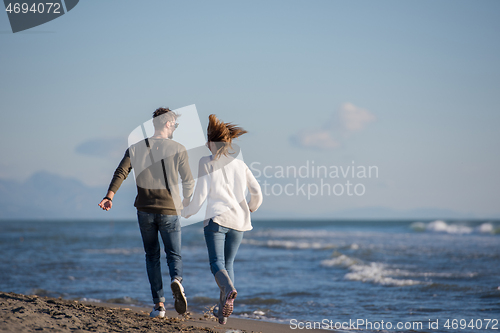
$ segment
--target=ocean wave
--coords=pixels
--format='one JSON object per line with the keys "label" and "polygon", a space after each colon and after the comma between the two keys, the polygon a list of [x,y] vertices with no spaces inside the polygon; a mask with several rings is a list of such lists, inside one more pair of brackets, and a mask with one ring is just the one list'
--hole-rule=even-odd
{"label": "ocean wave", "polygon": [[423,282],[409,279],[397,279],[392,276],[399,276],[402,270],[396,269],[390,269],[386,264],[374,262],[369,263],[365,263],[359,259],[350,257],[340,253],[337,257],[321,261],[321,266],[330,267],[337,266],[347,268],[350,272],[343,277],[348,280],[367,282],[384,285],[403,286],[410,286],[420,284]]}
{"label": "ocean wave", "polygon": [[321,261],[321,265],[327,267],[339,266],[347,268],[362,263],[360,262],[363,262],[358,259],[352,258],[343,254],[340,255],[334,258],[328,259]]}
{"label": "ocean wave", "polygon": [[305,229],[283,229],[271,229],[252,231],[252,235],[255,237],[283,238],[296,238],[307,239],[305,238],[315,239],[329,237],[329,238],[338,236],[338,232],[321,229],[317,230]]}
{"label": "ocean wave", "polygon": [[432,277],[443,278],[455,279],[459,278],[473,278],[478,276],[478,272],[447,272],[449,273],[443,272],[410,272],[405,270],[401,270],[397,269],[398,270],[394,270],[394,273],[399,276],[412,277],[421,277],[428,278]]}
{"label": "ocean wave", "polygon": [[248,319],[256,319],[266,321],[274,322],[279,321],[279,319],[271,317],[265,312],[267,311],[258,310],[254,310],[256,311],[238,313],[236,316],[237,317]]}
{"label": "ocean wave", "polygon": [[484,223],[482,224],[476,228],[476,231],[480,233],[495,234],[500,234],[500,227],[496,227],[491,223]]}
{"label": "ocean wave", "polygon": [[277,323],[282,324],[291,322],[290,321],[290,319],[280,318],[275,317],[271,315],[272,311],[273,310],[267,309],[257,309],[259,310],[249,311],[243,311],[238,313],[232,312],[234,313],[230,316],[232,317],[250,319],[256,319],[269,322],[272,323]]}
{"label": "ocean wave", "polygon": [[454,224],[448,224],[444,221],[440,220],[436,220],[436,221],[431,222],[426,226],[426,230],[434,232],[443,232],[453,234],[467,234],[472,233],[473,229],[473,228],[464,225]]}
{"label": "ocean wave", "polygon": [[111,248],[109,249],[88,249],[84,250],[84,252],[94,254],[103,254],[122,255],[143,254],[144,254],[144,249],[142,248]]}
{"label": "ocean wave", "polygon": [[462,285],[455,283],[430,282],[424,286],[423,290],[430,291],[438,291],[436,292],[451,291],[458,292],[463,294],[474,290],[476,288],[474,287]]}
{"label": "ocean wave", "polygon": [[241,243],[252,245],[271,248],[294,249],[320,249],[322,250],[327,249],[331,249],[336,248],[336,245],[330,244],[326,244],[319,242],[294,241],[280,240],[273,240],[261,241],[253,239],[243,239]]}
{"label": "ocean wave", "polygon": [[278,299],[271,298],[267,298],[255,297],[254,298],[244,299],[239,298],[238,301],[238,303],[242,304],[246,304],[248,305],[253,304],[251,305],[259,304],[263,304],[267,305],[274,304],[282,303],[282,301]]}
{"label": "ocean wave", "polygon": [[201,296],[194,296],[189,298],[192,303],[199,304],[213,304],[218,302],[218,299],[213,298],[209,297]]}
{"label": "ocean wave", "polygon": [[390,276],[393,271],[387,269],[387,266],[384,264],[373,262],[368,265],[365,264],[361,265],[354,265],[350,267],[351,272],[346,274],[345,278],[349,280],[368,282],[384,285],[403,286],[409,286],[421,284],[423,283],[420,281],[408,279],[396,279]]}
{"label": "ocean wave", "polygon": [[416,280],[410,278],[422,278],[426,279],[431,278],[464,279],[469,279],[478,276],[478,272],[440,272],[410,271],[404,269],[388,267],[389,265],[377,262],[365,263],[363,260],[345,255],[334,251],[333,258],[322,260],[321,265],[325,267],[338,267],[347,268],[350,272],[343,276],[349,280],[376,283],[374,284],[401,286],[408,286],[420,284],[432,284],[432,282],[425,282]]}
{"label": "ocean wave", "polygon": [[30,288],[26,293],[27,295],[31,295],[44,296],[57,298],[58,297],[64,296],[64,294],[57,292],[52,291],[40,288]]}
{"label": "ocean wave", "polygon": [[140,301],[132,298],[128,296],[123,296],[123,297],[107,299],[106,301],[107,303],[120,304],[134,305],[142,303]]}
{"label": "ocean wave", "polygon": [[282,296],[287,297],[316,297],[320,296],[320,293],[318,292],[315,293],[306,291],[295,291],[293,292],[289,292],[282,295]]}
{"label": "ocean wave", "polygon": [[410,227],[413,231],[420,232],[434,232],[438,233],[461,234],[469,234],[473,233],[488,234],[495,234],[500,233],[500,228],[495,227],[492,223],[486,222],[476,227],[474,227],[461,223],[447,223],[442,220],[436,220],[428,223],[420,222],[415,222],[410,225]]}
{"label": "ocean wave", "polygon": [[485,299],[496,298],[500,299],[500,286],[496,288],[483,293],[480,297],[480,298]]}
{"label": "ocean wave", "polygon": [[102,301],[99,299],[91,298],[87,298],[86,297],[78,299],[83,302],[101,303]]}

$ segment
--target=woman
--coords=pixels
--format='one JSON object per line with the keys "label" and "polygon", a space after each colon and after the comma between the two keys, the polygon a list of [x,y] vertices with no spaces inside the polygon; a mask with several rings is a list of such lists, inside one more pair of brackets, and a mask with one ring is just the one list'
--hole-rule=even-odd
{"label": "woman", "polygon": [[[228,149],[232,149],[232,140],[248,132],[230,123],[224,123],[212,114],[209,118],[209,124],[207,130],[207,145],[213,155],[202,157],[199,164],[198,180],[191,203],[183,209],[182,216],[188,217],[198,212],[205,200],[207,200],[207,208],[204,223],[204,233],[208,251],[211,270],[220,289],[220,299],[218,308],[214,309],[214,314],[221,324],[225,324],[228,316],[232,313],[234,300],[237,294],[234,284],[233,262],[245,231],[252,229],[250,213],[258,209],[262,202],[262,194],[259,184],[245,163],[233,157]],[[246,188],[250,194],[250,202],[246,202]]]}

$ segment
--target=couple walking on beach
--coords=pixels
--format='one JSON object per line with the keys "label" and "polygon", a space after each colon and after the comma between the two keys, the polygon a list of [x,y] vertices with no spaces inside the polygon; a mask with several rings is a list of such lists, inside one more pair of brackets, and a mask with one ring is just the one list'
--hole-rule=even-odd
{"label": "couple walking on beach", "polygon": [[[206,200],[207,206],[204,223],[204,231],[211,271],[220,289],[219,305],[214,308],[214,314],[221,324],[225,324],[228,316],[232,313],[234,300],[237,294],[234,284],[233,262],[245,231],[252,229],[250,217],[250,213],[258,209],[262,201],[262,193],[258,183],[245,163],[231,156],[232,140],[247,132],[243,129],[232,124],[221,121],[214,115],[210,115],[207,131],[207,146],[213,154],[200,158],[196,186],[189,167],[188,154],[184,146],[173,140],[173,134],[178,126],[176,113],[167,108],[158,108],[153,114],[154,135],[129,147],[119,165],[115,171],[106,195],[98,205],[104,210],[110,210],[115,193],[133,169],[136,178],[137,194],[134,205],[137,209],[138,220],[146,256],[146,267],[151,289],[154,307],[150,314],[151,317],[165,317],[163,282],[161,273],[159,233],[164,244],[171,281],[170,286],[173,294],[176,311],[181,314],[187,312],[187,301],[182,284],[181,231],[180,216],[188,217],[197,213]],[[180,199],[179,176],[181,181],[183,201]],[[246,200],[246,189],[250,192],[250,201]]]}

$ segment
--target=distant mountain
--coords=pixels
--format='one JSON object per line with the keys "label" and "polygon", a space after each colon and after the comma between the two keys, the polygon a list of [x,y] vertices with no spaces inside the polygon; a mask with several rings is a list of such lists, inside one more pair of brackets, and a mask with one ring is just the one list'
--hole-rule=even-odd
{"label": "distant mountain", "polygon": [[252,217],[256,219],[343,219],[379,220],[383,219],[394,220],[408,220],[406,219],[417,220],[444,219],[483,219],[487,218],[496,219],[500,219],[500,214],[493,216],[478,216],[472,213],[463,213],[447,209],[433,208],[423,208],[407,210],[397,210],[385,207],[361,207],[357,208],[311,214],[304,213],[302,214],[283,212],[279,212],[263,209],[257,211]]}
{"label": "distant mountain", "polygon": [[134,219],[136,215],[133,205],[136,190],[133,180],[127,179],[118,192],[111,211],[106,212],[101,210],[97,205],[106,193],[108,187],[90,187],[75,179],[63,177],[46,172],[37,172],[24,182],[17,182],[6,180],[0,180],[0,219],[111,219]]}
{"label": "distant mountain", "polygon": [[351,209],[345,210],[341,210],[332,214],[337,218],[344,218],[349,219],[353,218],[368,219],[444,219],[473,219],[479,217],[472,213],[463,213],[447,209],[433,208],[422,208],[407,210],[399,210],[383,207],[363,207],[361,208]]}
{"label": "distant mountain", "polygon": [[[108,187],[90,187],[75,179],[62,177],[48,172],[37,172],[24,182],[18,182],[0,179],[0,219],[39,219],[43,220],[56,219],[87,219],[118,220],[123,219],[136,220],[136,212],[133,206],[136,193],[135,182],[131,179],[127,179],[117,193],[111,210],[106,212],[101,210],[97,205],[105,194]],[[383,207],[365,207],[312,214],[306,211],[302,214],[272,211],[263,207],[253,214],[253,218],[258,219],[398,219],[463,219],[486,218],[482,216],[477,216],[471,213],[462,213],[451,210],[435,208],[424,208],[408,210],[399,210]],[[500,219],[500,214],[496,216],[488,217]]]}

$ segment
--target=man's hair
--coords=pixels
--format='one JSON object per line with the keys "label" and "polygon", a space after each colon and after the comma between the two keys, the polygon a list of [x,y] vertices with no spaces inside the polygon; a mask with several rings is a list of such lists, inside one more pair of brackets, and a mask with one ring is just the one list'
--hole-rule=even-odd
{"label": "man's hair", "polygon": [[207,138],[209,142],[215,143],[217,149],[217,153],[215,154],[215,158],[219,158],[222,154],[227,156],[229,148],[233,148],[231,144],[233,139],[238,137],[248,132],[242,128],[235,125],[231,123],[225,123],[217,118],[213,113],[209,117],[209,122],[207,130]]}
{"label": "man's hair", "polygon": [[163,128],[167,122],[171,121],[175,121],[179,116],[173,111],[168,108],[164,108],[160,107],[153,112],[153,123],[155,130],[159,130]]}

